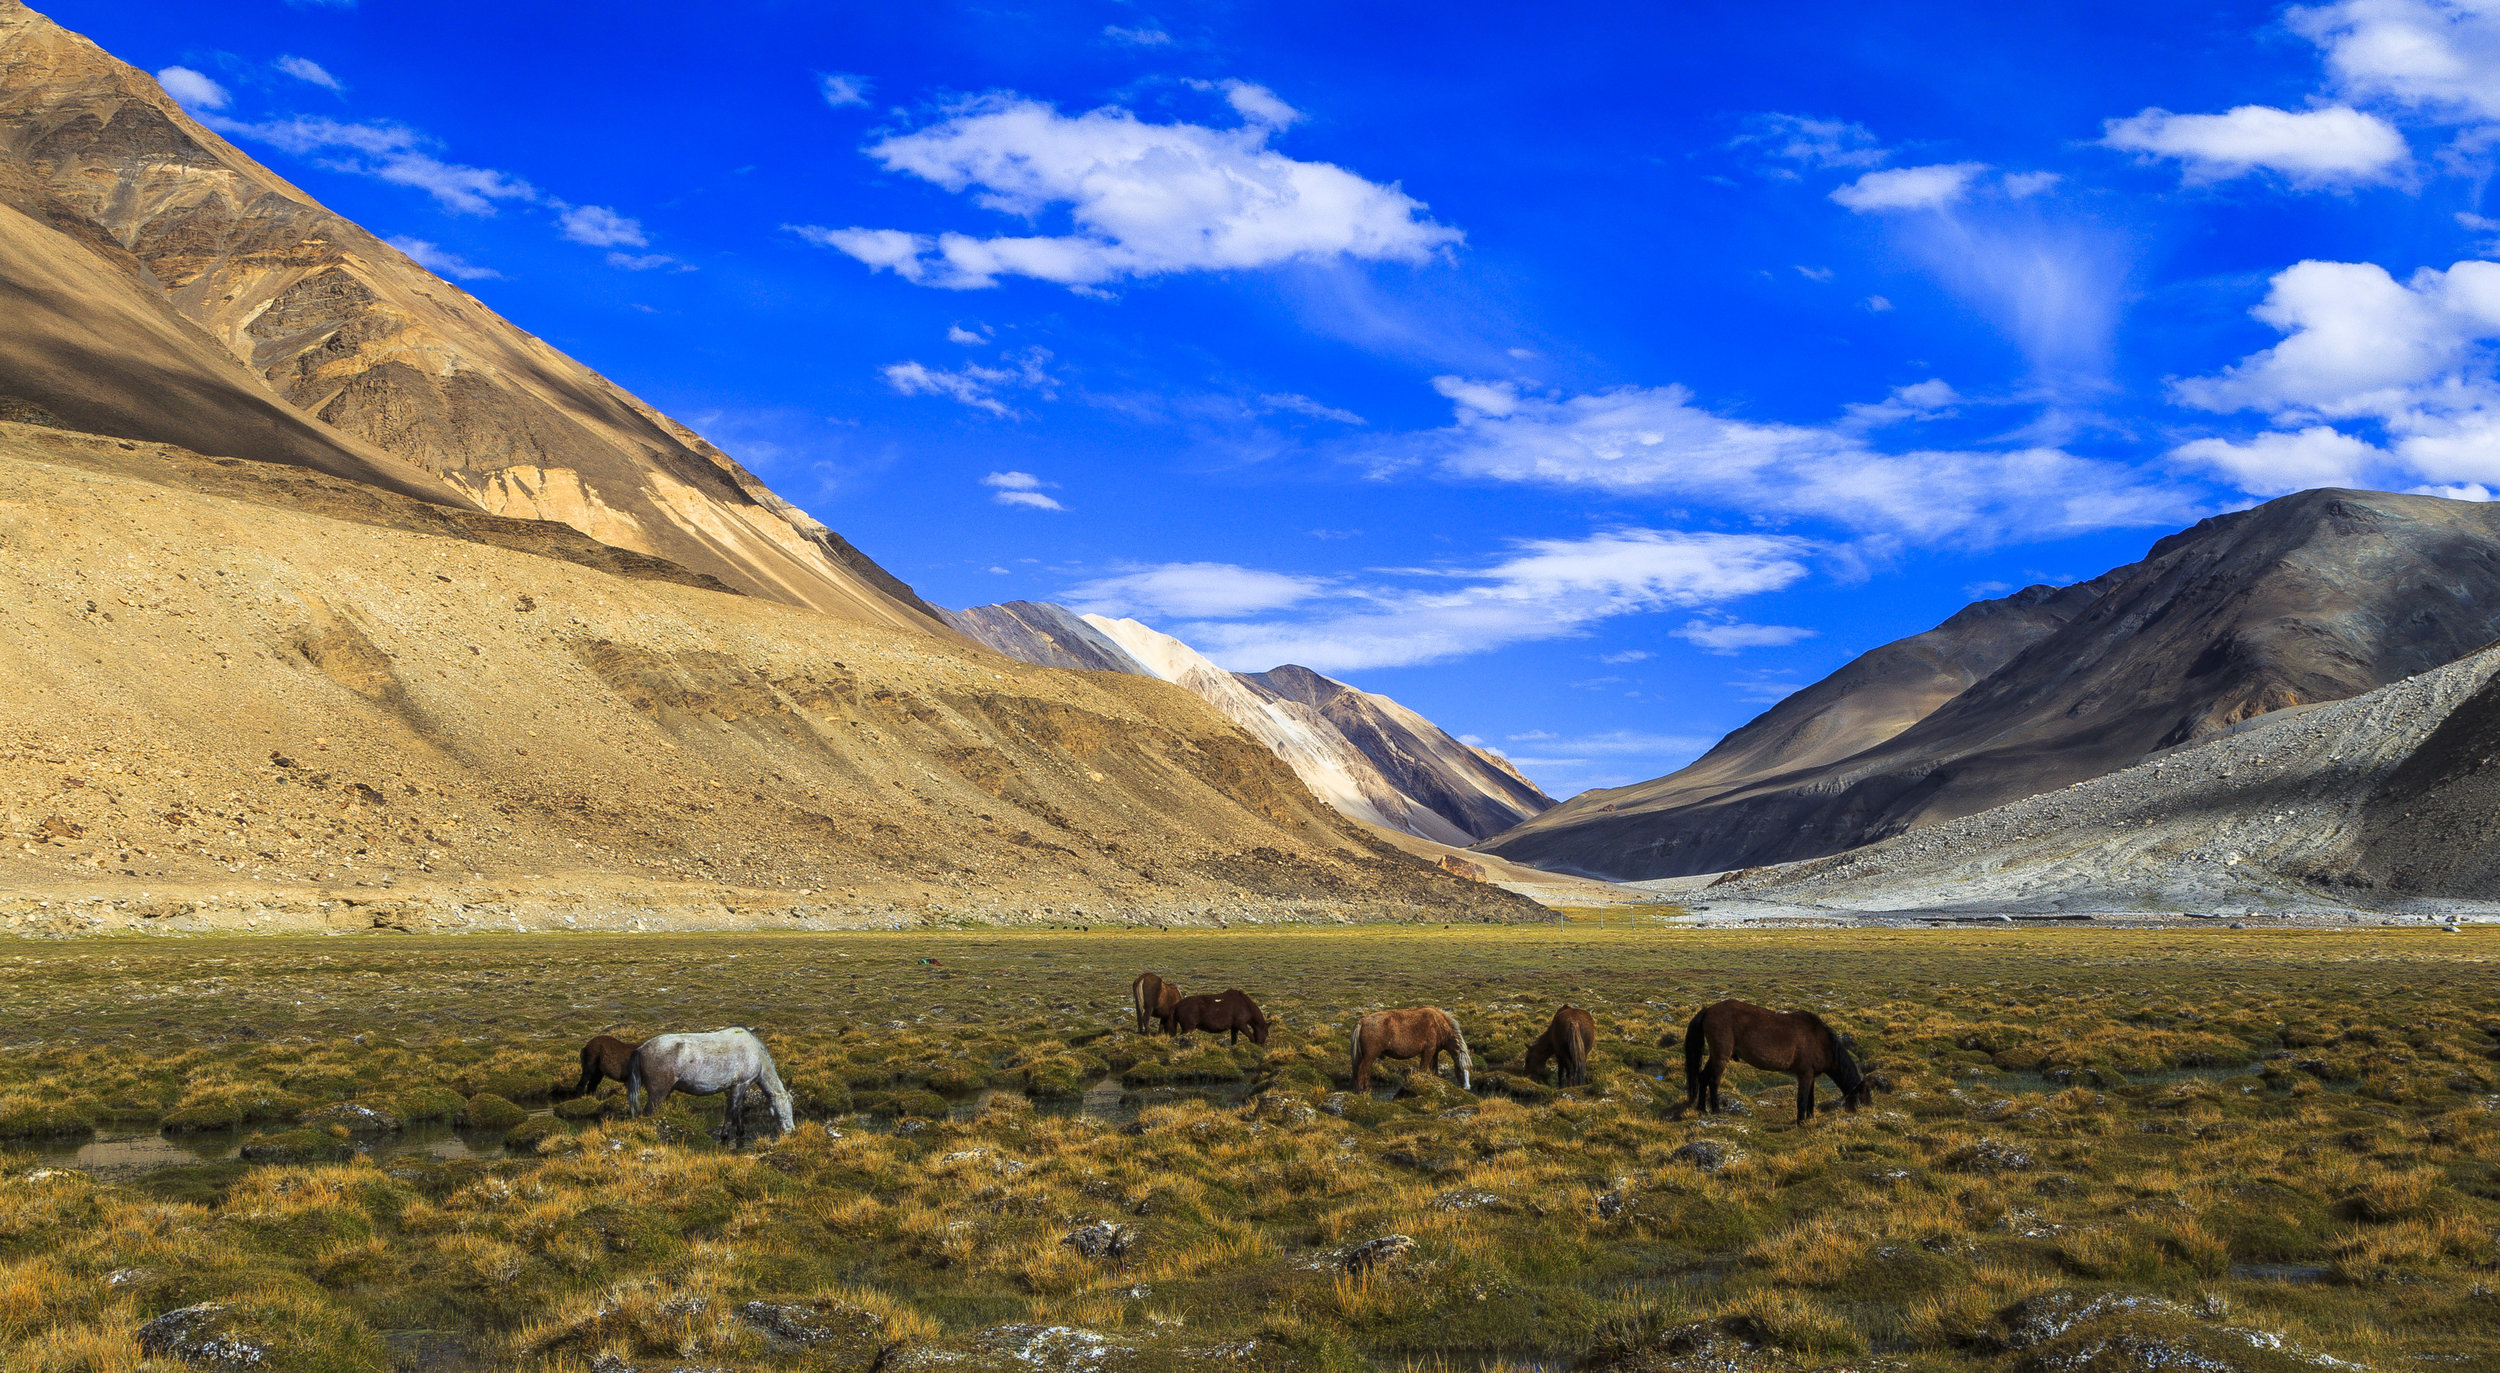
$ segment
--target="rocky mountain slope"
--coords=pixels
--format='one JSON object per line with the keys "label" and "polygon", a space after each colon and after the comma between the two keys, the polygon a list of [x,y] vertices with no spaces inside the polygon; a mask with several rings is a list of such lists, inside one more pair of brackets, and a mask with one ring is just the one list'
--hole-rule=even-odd
{"label": "rocky mountain slope", "polygon": [[783,501],[725,453],[317,203],[187,115],[147,76],[13,0],[0,0],[0,269],[16,308],[0,312],[1,409],[11,418],[57,417],[74,429],[173,443],[198,452],[289,462],[499,514],[562,523],[613,546],[666,558],[753,595],[898,628],[944,633],[930,606],[823,525]]}
{"label": "rocky mountain slope", "polygon": [[[1569,803],[1484,847],[1542,868],[1651,879],[1824,856],[2095,777],[2287,707],[2346,699],[2444,664],[2500,637],[2500,511],[2485,503],[2319,489],[2211,520],[2157,542],[2146,558],[2075,588],[1963,624],[1966,670],[1978,671],[1990,653],[2011,650],[2001,663],[1888,738],[1840,757],[1810,745],[1819,720],[1833,720],[1866,686],[1917,677],[1920,669],[1812,690],[1784,721],[1775,709],[1682,775]],[[1888,702],[1860,713],[1871,720],[1899,714],[1919,693],[1894,689]],[[1953,627],[1877,651],[1917,662],[1909,647]],[[1847,740],[1854,727],[1835,720],[1826,737]]]}
{"label": "rocky mountain slope", "polygon": [[1016,601],[1002,604],[973,607],[959,612],[940,610],[947,622],[973,639],[1021,661],[1048,667],[1154,675],[1120,646],[1068,608],[1045,602]]}
{"label": "rocky mountain slope", "polygon": [[1758,869],[1721,879],[1698,895],[1715,911],[1799,907],[1842,912],[2179,912],[2250,917],[2331,914],[2354,908],[2434,912],[2500,902],[2500,826],[2492,805],[2494,751],[2500,744],[2500,647],[2338,702],[2259,717],[2252,728],[2168,751],[2106,776],[1909,832],[1838,856]]}
{"label": "rocky mountain slope", "polygon": [[1290,664],[1262,674],[1229,673],[1181,642],[1137,622],[1076,613],[1055,603],[1017,602],[946,613],[951,623],[991,648],[1034,664],[1154,675],[1191,691],[1273,749],[1318,796],[1343,813],[1382,828],[1462,848],[1553,805],[1551,800],[1496,755],[1466,745],[1403,705]]}
{"label": "rocky mountain slope", "polygon": [[727,592],[706,576],[550,525],[450,509],[309,470],[0,422],[0,694],[12,707],[0,724],[0,928],[409,928],[906,924],[967,919],[1210,921],[1412,916],[1499,919],[1539,914],[1531,903],[1390,849],[1314,799],[1276,758],[1191,695],[1150,677],[1033,668],[970,645]]}

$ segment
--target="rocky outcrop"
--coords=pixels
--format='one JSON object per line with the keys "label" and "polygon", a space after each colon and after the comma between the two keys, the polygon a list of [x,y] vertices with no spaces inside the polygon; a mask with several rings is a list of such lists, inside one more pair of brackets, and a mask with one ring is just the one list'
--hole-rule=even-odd
{"label": "rocky outcrop", "polygon": [[945,634],[932,608],[830,530],[782,500],[725,453],[321,205],[188,116],[147,76],[13,0],[0,0],[0,285],[14,305],[0,314],[0,353],[10,394],[86,431],[172,443],[193,451],[307,465],[431,500],[570,527],[619,548],[665,559],[757,596],[891,627]]}
{"label": "rocky outcrop", "polygon": [[1277,698],[1309,707],[1329,723],[1400,792],[1476,839],[1498,834],[1551,807],[1555,803],[1500,756],[1459,741],[1426,718],[1390,698],[1363,691],[1290,663],[1260,674],[1243,674],[1243,680]]}
{"label": "rocky outcrop", "polygon": [[[2500,637],[2500,510],[2488,504],[2345,490],[2313,490],[2208,521],[2158,542],[2146,558],[2066,592],[2030,592],[1874,653],[1746,727],[1690,770],[1639,787],[1587,794],[1484,846],[1510,859],[1560,870],[1639,879],[1731,870],[1827,855],[2110,773],[2165,749],[2209,739],[2278,710],[2346,699],[2431,669]],[[1972,684],[1871,745],[1833,757],[1851,738],[1880,732],[1965,671]]]}

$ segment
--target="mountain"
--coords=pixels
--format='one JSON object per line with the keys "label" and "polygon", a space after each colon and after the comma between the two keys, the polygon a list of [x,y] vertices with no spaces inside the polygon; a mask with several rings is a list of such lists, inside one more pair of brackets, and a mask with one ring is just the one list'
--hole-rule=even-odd
{"label": "mountain", "polygon": [[2490,648],[2340,702],[2272,712],[2224,735],[2170,750],[2102,777],[1917,829],[1835,856],[1732,873],[1699,892],[1714,915],[1853,912],[1887,914],[2182,912],[2196,915],[2341,917],[2356,908],[2437,915],[2500,902],[2500,789],[2487,765],[2500,745],[2500,648]]}
{"label": "mountain", "polygon": [[976,641],[1018,660],[1043,666],[1155,676],[1117,644],[1070,609],[1051,603],[1019,601],[1002,604],[974,607],[958,612],[940,611],[946,621]]}
{"label": "mountain", "polygon": [[1384,776],[1390,786],[1476,839],[1499,833],[1555,804],[1499,755],[1467,745],[1393,699],[1363,691],[1290,663],[1260,674],[1240,674],[1242,680],[1275,700],[1293,702],[1316,712]]}
{"label": "mountain", "polygon": [[1180,641],[1134,621],[1083,615],[1051,603],[1015,602],[947,613],[950,623],[992,649],[1040,665],[1142,674],[1173,682],[1208,702],[1278,754],[1312,791],[1344,814],[1406,834],[1462,848],[1555,804],[1497,755],[1466,745],[1394,700],[1359,690],[1293,664],[1260,674],[1229,673]]}
{"label": "mountain", "polygon": [[788,504],[715,446],[508,321],[258,164],[181,109],[147,76],[13,0],[0,0],[0,262],[13,308],[0,314],[0,413],[214,454],[299,464],[433,501],[568,525],[609,545],[664,558],[755,596],[924,633],[946,634],[932,608],[832,531]]}
{"label": "mountain", "polygon": [[[1621,878],[1660,878],[1820,857],[2113,772],[2166,748],[2202,741],[2278,709],[2346,699],[2449,662],[2500,637],[2500,509],[2481,503],[2326,488],[2211,519],[2156,543],[2147,557],[2066,592],[2035,591],[1967,610],[1930,633],[1877,650],[1747,726],[1685,772],[1632,788],[1584,795],[1482,846],[1517,862]],[[1911,712],[1966,671],[1976,680],[1889,735],[1846,754],[1839,750]]]}
{"label": "mountain", "polygon": [[1035,919],[1067,922],[1534,918],[1540,907],[1401,853],[1318,802],[1274,756],[1192,695],[1151,677],[1029,667],[970,644],[731,593],[709,577],[551,525],[462,511],[298,466],[202,455],[155,443],[0,421],[0,700],[0,927],[20,932],[109,929],[828,927]]}

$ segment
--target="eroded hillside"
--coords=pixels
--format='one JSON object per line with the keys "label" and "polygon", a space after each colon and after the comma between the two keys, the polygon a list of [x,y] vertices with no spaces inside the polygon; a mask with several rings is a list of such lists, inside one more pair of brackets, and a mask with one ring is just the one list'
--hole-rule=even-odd
{"label": "eroded hillside", "polygon": [[1218,920],[1355,917],[1505,918],[1537,909],[1497,889],[1447,876],[1369,839],[1312,798],[1274,757],[1186,693],[1157,680],[1036,668],[948,640],[848,621],[695,584],[706,579],[554,529],[455,513],[303,471],[13,423],[0,426],[0,592],[13,608],[0,631],[0,794],[8,798],[0,916],[19,929],[228,925],[393,927],[887,924],[931,919]]}

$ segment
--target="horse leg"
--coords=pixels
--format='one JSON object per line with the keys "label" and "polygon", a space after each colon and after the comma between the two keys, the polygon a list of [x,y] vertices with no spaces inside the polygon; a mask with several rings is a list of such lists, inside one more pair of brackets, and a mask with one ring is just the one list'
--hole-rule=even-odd
{"label": "horse leg", "polygon": [[725,1142],[734,1134],[737,1144],[742,1146],[744,1142],[744,1114],[746,1102],[746,1084],[742,1081],[731,1084],[727,1092],[726,1118],[717,1137]]}
{"label": "horse leg", "polygon": [[1379,1056],[1377,1048],[1368,1043],[1358,1046],[1353,1075],[1354,1090],[1358,1092],[1368,1092],[1370,1088],[1370,1075],[1373,1066]]}
{"label": "horse leg", "polygon": [[1810,1070],[1798,1072],[1797,1103],[1797,1122],[1803,1124],[1813,1116],[1815,1108],[1815,1076]]}

